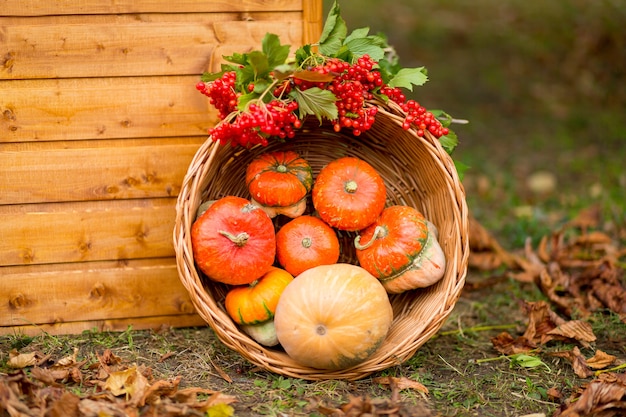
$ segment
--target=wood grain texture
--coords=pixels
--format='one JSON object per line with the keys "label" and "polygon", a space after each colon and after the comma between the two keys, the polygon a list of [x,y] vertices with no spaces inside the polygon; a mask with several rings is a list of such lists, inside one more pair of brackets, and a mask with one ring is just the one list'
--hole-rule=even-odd
{"label": "wood grain texture", "polygon": [[177,328],[192,327],[206,327],[207,323],[197,314],[178,314],[174,315],[155,316],[135,318],[107,319],[106,317],[88,321],[60,322],[50,324],[45,323],[26,325],[0,326],[0,336],[16,335],[37,336],[44,333],[50,335],[61,335],[80,334],[87,331],[106,332],[122,332],[129,329],[136,330],[148,330],[161,331],[165,329],[173,327]]}
{"label": "wood grain texture", "polygon": [[200,76],[177,76],[159,77],[150,77],[82,78],[38,80],[12,80],[0,81],[2,96],[0,103],[0,143],[9,142],[101,139],[116,138],[150,138],[206,135],[208,128],[217,122],[216,112],[209,108],[208,100],[194,89]]}
{"label": "wood grain texture", "polygon": [[194,307],[178,277],[174,257],[161,259],[137,260],[122,262],[102,262],[6,268],[0,281],[0,326],[48,323],[47,324],[94,320],[104,317],[110,319],[137,318],[161,315],[190,314],[196,313]]}
{"label": "wood grain texture", "polygon": [[302,0],[264,0],[214,1],[182,0],[166,2],[159,0],[83,0],[79,1],[68,0],[43,1],[39,0],[0,0],[0,9],[3,15],[10,16],[34,16],[68,14],[76,15],[95,14],[142,13],[178,13],[201,12],[243,12],[264,10],[271,11],[291,11],[302,10]]}
{"label": "wood grain texture", "polygon": [[89,22],[84,21],[66,22],[68,17],[50,17],[34,19],[5,19],[0,38],[0,79],[100,77],[176,75],[193,75],[198,76],[209,68],[210,62],[222,61],[223,52],[244,51],[260,47],[263,36],[269,32],[276,33],[284,44],[298,45],[301,41],[303,27],[300,14],[297,20],[286,20],[291,16],[275,15],[271,17],[285,19],[280,21],[254,20],[216,20],[210,15],[195,15],[196,20],[186,19],[154,20],[121,19],[111,15],[108,20],[101,16]]}
{"label": "wood grain texture", "polygon": [[208,137],[102,140],[45,142],[32,142],[0,144],[0,182],[2,189],[0,196],[0,204],[28,204],[44,202],[61,202],[124,199],[176,197],[188,166],[198,148]]}
{"label": "wood grain texture", "polygon": [[0,334],[70,334],[92,329],[118,331],[169,326],[204,326],[179,278],[172,239],[177,194],[196,150],[207,139],[207,130],[219,121],[207,98],[194,89],[203,71],[218,71],[225,55],[259,49],[266,32],[276,33],[293,54],[300,45],[317,41],[321,32],[321,0],[166,1],[162,0],[60,0],[49,2],[34,0],[0,0]]}
{"label": "wood grain texture", "polygon": [[153,198],[148,199],[74,202],[0,206],[0,266],[96,261],[103,260],[123,261],[136,258],[153,258],[174,256],[172,234],[175,218],[176,198]]}
{"label": "wood grain texture", "polygon": [[179,318],[189,325],[203,325],[202,320],[196,315],[192,302],[178,278],[174,257],[161,259],[133,260],[122,262],[100,262],[8,267],[3,269],[3,278],[0,282],[0,335],[29,328],[28,333],[45,330],[55,333],[75,333],[96,327],[101,330],[123,330],[131,324],[134,328],[157,328],[163,325],[180,323]]}

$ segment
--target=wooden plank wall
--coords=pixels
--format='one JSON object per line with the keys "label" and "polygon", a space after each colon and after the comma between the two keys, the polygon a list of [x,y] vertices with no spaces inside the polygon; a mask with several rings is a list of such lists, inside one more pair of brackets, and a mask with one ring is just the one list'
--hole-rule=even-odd
{"label": "wooden plank wall", "polygon": [[206,140],[206,130],[217,121],[205,98],[194,89],[201,72],[218,69],[223,55],[259,48],[262,37],[270,31],[294,48],[317,40],[321,28],[322,0],[244,0],[239,2],[182,0],[60,0],[52,2],[0,0],[0,334],[75,333],[90,329],[111,330],[203,325],[178,277],[172,240],[176,199],[183,177],[198,146]]}

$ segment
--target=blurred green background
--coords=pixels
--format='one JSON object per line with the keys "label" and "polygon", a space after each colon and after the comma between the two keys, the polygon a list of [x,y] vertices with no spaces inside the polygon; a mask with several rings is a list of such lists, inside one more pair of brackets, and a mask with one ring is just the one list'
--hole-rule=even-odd
{"label": "blurred green background", "polygon": [[[469,120],[469,124],[453,126],[461,141],[453,157],[470,166],[463,181],[472,214],[510,247],[518,247],[528,235],[536,237],[566,221],[581,209],[595,203],[602,207],[608,227],[623,234],[626,216],[626,3],[622,0],[570,0],[554,1],[532,0],[399,0],[392,1],[344,0],[338,2],[349,29],[369,27],[371,33],[383,32],[397,51],[404,67],[425,66],[429,72],[429,81],[410,95],[429,109],[443,109],[456,118]],[[334,2],[324,0],[324,17]]]}

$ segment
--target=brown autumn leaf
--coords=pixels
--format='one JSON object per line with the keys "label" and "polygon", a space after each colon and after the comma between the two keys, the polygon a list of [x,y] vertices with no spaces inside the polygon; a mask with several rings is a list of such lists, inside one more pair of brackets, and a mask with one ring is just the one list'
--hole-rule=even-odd
{"label": "brown autumn leaf", "polygon": [[547,390],[546,393],[548,397],[551,401],[557,401],[561,399],[562,398],[562,394],[556,387],[552,387]]}
{"label": "brown autumn leaf", "polygon": [[528,318],[527,328],[526,329],[523,336],[528,340],[534,343],[541,343],[542,337],[548,332],[554,329],[565,322],[565,320],[558,316],[545,301],[529,302],[525,301],[522,305],[523,310]]}
{"label": "brown autumn leaf", "polygon": [[110,391],[115,396],[120,396],[124,395],[132,400],[137,404],[143,399],[146,390],[149,384],[146,378],[137,366],[132,367],[121,371],[112,372],[109,376],[104,385],[104,389]]}
{"label": "brown autumn leaf", "polygon": [[561,340],[565,341],[572,340],[578,341],[583,347],[590,347],[590,343],[595,341],[596,337],[590,324],[587,322],[579,320],[573,320],[566,322],[547,332],[542,338],[542,345],[552,340]]}
{"label": "brown autumn leaf", "polygon": [[14,349],[9,352],[9,359],[7,362],[7,366],[16,369],[20,369],[28,367],[33,366],[39,363],[42,356],[39,352],[20,353]]}
{"label": "brown autumn leaf", "polygon": [[531,241],[529,237],[525,242],[524,251],[524,257],[520,256],[518,259],[518,264],[521,268],[521,272],[509,272],[509,277],[518,281],[531,283],[532,282],[536,282],[539,275],[545,268],[545,264],[539,256],[533,249]]}
{"label": "brown autumn leaf", "polygon": [[495,349],[500,353],[504,355],[510,355],[529,352],[536,349],[537,345],[523,336],[519,336],[515,338],[507,332],[501,332],[500,334],[492,338],[491,341]]}
{"label": "brown autumn leaf", "polygon": [[563,358],[570,362],[575,373],[579,378],[587,378],[593,375],[593,371],[589,367],[586,362],[586,360],[580,351],[578,347],[574,347],[573,350],[552,352],[548,354],[551,356]]}
{"label": "brown autumn leaf", "polygon": [[586,360],[588,366],[593,369],[603,369],[613,364],[617,358],[614,356],[606,353],[598,349],[595,353],[593,357]]}
{"label": "brown autumn leaf", "polygon": [[76,395],[70,392],[65,391],[58,399],[52,401],[46,414],[46,417],[79,417],[79,408],[80,398]]}
{"label": "brown autumn leaf", "polygon": [[510,268],[514,268],[518,266],[518,257],[504,249],[493,235],[486,229],[474,218],[470,216],[469,221],[470,251],[469,262],[469,266],[481,270],[493,270],[498,268],[503,265]]}
{"label": "brown autumn leaf", "polygon": [[389,385],[393,389],[394,387],[399,390],[410,389],[426,394],[430,393],[429,392],[426,386],[417,381],[404,377],[382,376],[384,377],[377,377],[372,379],[373,382],[383,385]]}
{"label": "brown autumn leaf", "polygon": [[556,411],[553,417],[573,417],[590,416],[617,417],[626,415],[626,374],[608,373],[604,373],[584,386],[583,392],[574,392],[561,409]]}
{"label": "brown autumn leaf", "polygon": [[536,302],[524,302],[523,307],[525,313],[528,317],[528,323],[524,335],[525,338],[534,343],[545,344],[553,340],[576,341],[587,348],[590,342],[596,341],[596,337],[589,323],[579,320],[575,320],[567,321],[556,314],[545,301],[538,301]]}
{"label": "brown autumn leaf", "polygon": [[594,204],[578,212],[577,216],[568,223],[568,226],[581,229],[583,232],[591,228],[597,228],[601,221],[601,208],[599,204]]}

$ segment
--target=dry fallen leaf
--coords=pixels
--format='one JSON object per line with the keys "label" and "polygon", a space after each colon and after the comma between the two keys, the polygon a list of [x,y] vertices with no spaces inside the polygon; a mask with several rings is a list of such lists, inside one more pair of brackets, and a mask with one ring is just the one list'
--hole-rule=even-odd
{"label": "dry fallen leaf", "polygon": [[428,389],[424,385],[417,381],[404,377],[397,377],[385,376],[383,377],[379,377],[373,378],[372,382],[384,385],[388,385],[392,388],[396,387],[395,388],[399,390],[408,389],[412,389],[420,392],[425,394],[429,393]]}
{"label": "dry fallen leaf", "polygon": [[38,352],[22,353],[18,353],[16,349],[9,352],[10,359],[7,362],[7,366],[16,369],[20,369],[36,365],[38,362]]}
{"label": "dry fallen leaf", "polygon": [[590,416],[617,417],[626,415],[626,374],[605,373],[587,384],[582,392],[575,392],[561,409],[556,411],[553,417],[573,417]]}
{"label": "dry fallen leaf", "polygon": [[530,341],[525,336],[519,336],[515,338],[507,332],[502,332],[497,336],[492,338],[491,341],[495,349],[500,353],[507,356],[520,353],[527,353],[537,348],[536,344]]}

